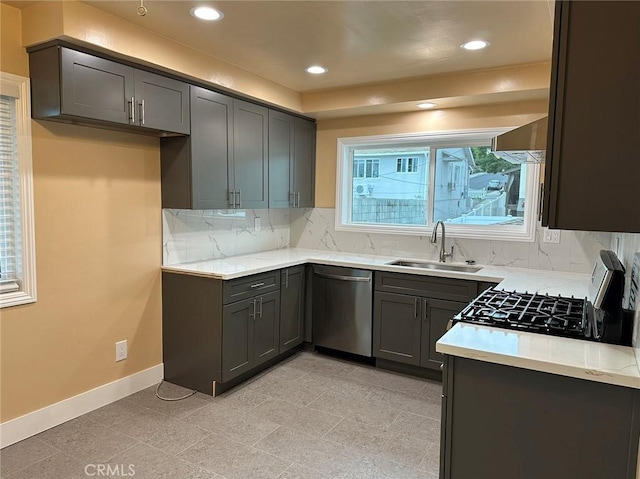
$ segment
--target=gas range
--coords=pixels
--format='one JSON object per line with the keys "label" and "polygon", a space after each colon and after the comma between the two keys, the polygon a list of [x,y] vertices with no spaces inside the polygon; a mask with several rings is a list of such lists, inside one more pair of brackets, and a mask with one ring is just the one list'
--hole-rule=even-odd
{"label": "gas range", "polygon": [[493,288],[485,291],[453,318],[452,323],[464,322],[494,327],[623,345],[630,345],[633,320],[633,312],[622,309],[622,296],[624,288],[624,268],[613,251],[602,250],[593,269],[588,298],[578,298],[506,291]]}
{"label": "gas range", "polygon": [[585,298],[564,297],[505,291],[492,288],[485,291],[479,296],[454,318],[454,323],[460,321],[508,329],[584,339],[594,339],[593,316],[589,315],[589,304]]}

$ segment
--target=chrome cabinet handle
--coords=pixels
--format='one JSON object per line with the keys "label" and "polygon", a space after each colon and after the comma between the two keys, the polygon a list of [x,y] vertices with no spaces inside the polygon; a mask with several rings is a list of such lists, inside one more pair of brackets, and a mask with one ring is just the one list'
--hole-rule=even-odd
{"label": "chrome cabinet handle", "polygon": [[289,203],[291,207],[295,207],[295,194],[294,192],[290,192],[289,195]]}
{"label": "chrome cabinet handle", "polygon": [[299,207],[300,205],[300,192],[296,192],[296,196],[295,207]]}
{"label": "chrome cabinet handle", "polygon": [[544,193],[543,195],[544,189],[544,183],[541,183],[540,186],[539,200],[538,207],[538,220],[541,221],[542,219],[543,205],[543,201]]}
{"label": "chrome cabinet handle", "polygon": [[414,318],[418,319],[418,298],[414,298]]}
{"label": "chrome cabinet handle", "polygon": [[145,125],[145,101],[143,98],[140,102],[140,123],[141,125]]}
{"label": "chrome cabinet handle", "polygon": [[231,208],[234,208],[235,206],[235,190],[229,190],[228,195],[228,203]]}
{"label": "chrome cabinet handle", "polygon": [[260,318],[264,317],[263,316],[263,300],[261,296],[257,301],[259,302],[259,307],[260,305],[259,311],[258,313]]}
{"label": "chrome cabinet handle", "polygon": [[252,288],[261,287],[259,286],[263,286],[266,284],[263,282],[259,282],[261,283],[257,283],[250,286]]}
{"label": "chrome cabinet handle", "polygon": [[423,317],[423,321],[425,321],[426,322],[428,318],[428,303],[426,299],[424,300],[423,301],[423,306],[424,310]]}
{"label": "chrome cabinet handle", "polygon": [[135,124],[135,98],[131,96],[131,100],[128,102],[129,106],[129,120],[131,124]]}
{"label": "chrome cabinet handle", "polygon": [[237,190],[236,192],[237,198],[236,204],[236,208],[241,208],[241,190]]}
{"label": "chrome cabinet handle", "polygon": [[249,317],[255,319],[256,313],[256,299],[253,299],[252,304],[252,312],[249,313]]}

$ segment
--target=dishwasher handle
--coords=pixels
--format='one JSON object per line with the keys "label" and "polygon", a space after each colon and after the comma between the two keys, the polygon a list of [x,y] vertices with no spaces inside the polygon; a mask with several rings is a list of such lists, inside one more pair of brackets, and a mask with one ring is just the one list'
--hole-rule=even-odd
{"label": "dishwasher handle", "polygon": [[353,276],[337,275],[325,273],[314,271],[314,275],[326,278],[344,281],[359,282],[371,282],[371,277],[363,277]]}

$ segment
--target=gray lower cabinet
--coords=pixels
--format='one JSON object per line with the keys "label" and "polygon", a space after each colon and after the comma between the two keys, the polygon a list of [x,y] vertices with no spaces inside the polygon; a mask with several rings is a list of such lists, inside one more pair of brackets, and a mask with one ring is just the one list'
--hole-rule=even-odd
{"label": "gray lower cabinet", "polygon": [[251,298],[224,306],[222,329],[222,383],[226,382],[277,356],[279,344],[280,299],[278,290]]}
{"label": "gray lower cabinet", "polygon": [[374,296],[374,324],[373,353],[375,357],[386,359],[416,366],[420,365],[420,349],[421,317],[422,313],[421,298],[414,296],[380,292],[376,292]]}
{"label": "gray lower cabinet", "polygon": [[304,297],[304,266],[278,271],[273,271],[227,281],[217,279],[167,272],[162,273],[163,319],[163,359],[165,367],[165,380],[209,394],[223,391],[260,370],[260,366],[292,353],[303,341]]}
{"label": "gray lower cabinet", "polygon": [[304,339],[305,299],[305,266],[292,267],[281,271],[281,285],[280,289],[281,299],[280,328],[280,353],[296,347],[303,343]]}
{"label": "gray lower cabinet", "polygon": [[446,355],[443,379],[443,395],[440,479],[550,478],[613,479],[636,479],[640,425],[640,391],[634,389]]}
{"label": "gray lower cabinet", "polygon": [[434,350],[436,342],[445,334],[448,322],[477,296],[478,284],[473,281],[394,273],[379,272],[375,275],[373,355],[378,358],[431,369],[439,369],[442,363],[442,356]]}
{"label": "gray lower cabinet", "polygon": [[436,352],[436,343],[446,332],[449,321],[465,307],[467,303],[435,299],[423,299],[423,307],[424,313],[422,318],[423,324],[421,336],[421,354],[420,365],[426,367],[439,368],[443,361],[443,354]]}
{"label": "gray lower cabinet", "polygon": [[29,57],[32,94],[32,118],[95,123],[104,126],[126,125],[161,132],[184,134],[190,133],[189,84],[94,55],[57,45],[31,50]]}

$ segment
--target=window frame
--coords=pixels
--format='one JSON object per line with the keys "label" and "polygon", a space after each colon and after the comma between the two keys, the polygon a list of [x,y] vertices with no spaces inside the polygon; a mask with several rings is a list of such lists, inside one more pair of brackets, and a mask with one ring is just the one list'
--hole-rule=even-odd
{"label": "window frame", "polygon": [[[339,231],[358,232],[374,234],[392,234],[430,236],[434,224],[432,220],[435,189],[433,183],[435,176],[435,161],[429,158],[428,183],[427,188],[428,209],[426,225],[414,225],[357,224],[349,221],[352,207],[351,172],[353,149],[373,149],[400,144],[410,147],[430,143],[438,148],[466,146],[474,142],[489,143],[492,138],[516,127],[510,127],[413,133],[339,138],[337,139],[336,201],[335,229]],[[511,225],[491,226],[462,225],[446,223],[447,236],[456,238],[529,242],[534,242],[537,220],[538,198],[540,191],[540,164],[528,164],[525,195],[524,227]]]}
{"label": "window frame", "polygon": [[36,283],[35,228],[33,205],[33,180],[30,89],[29,78],[0,71],[0,94],[14,97],[16,102],[16,125],[18,157],[18,184],[20,189],[21,245],[22,254],[20,259],[22,275],[19,282],[20,287],[17,291],[0,292],[0,308],[15,306],[36,302],[37,298]]}

